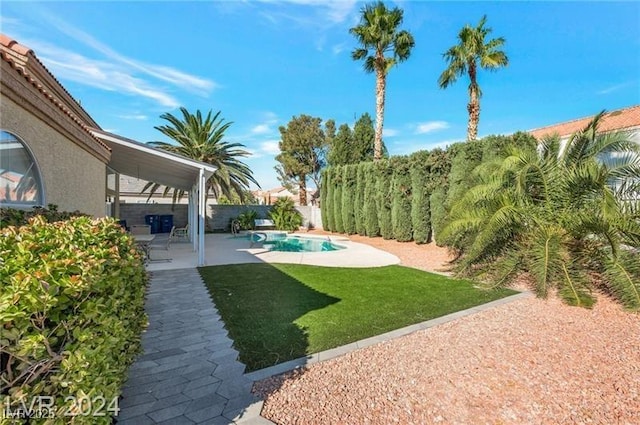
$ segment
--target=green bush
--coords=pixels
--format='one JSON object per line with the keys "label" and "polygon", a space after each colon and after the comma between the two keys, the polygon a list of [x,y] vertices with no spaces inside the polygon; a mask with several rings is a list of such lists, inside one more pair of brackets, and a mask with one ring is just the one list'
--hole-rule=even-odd
{"label": "green bush", "polygon": [[432,186],[429,179],[430,175],[429,152],[424,151],[420,151],[411,155],[411,168],[410,172],[412,192],[411,207],[411,221],[413,228],[413,238],[415,242],[419,244],[430,242],[431,224],[429,204],[429,197]]}
{"label": "green bush", "polygon": [[258,217],[258,213],[254,210],[249,210],[244,211],[238,215],[237,219],[242,229],[246,230],[250,230],[254,229],[255,221]]}
{"label": "green bush", "polygon": [[355,227],[355,232],[360,235],[364,236],[366,234],[365,225],[365,212],[364,214],[365,206],[365,191],[366,181],[368,176],[365,174],[366,164],[364,161],[356,165],[356,181],[354,205]]}
{"label": "green bush", "polygon": [[[322,191],[326,193],[326,199],[322,202],[321,206],[322,210],[323,224],[324,229],[330,231],[335,231],[334,205],[333,196],[335,188],[334,173],[334,168],[329,168],[325,170],[326,180],[326,184],[322,187]],[[325,219],[326,221],[326,227],[324,227]]]}
{"label": "green bush", "polygon": [[[2,284],[0,296],[1,361],[2,392],[0,396],[3,409],[9,406],[12,411],[23,405],[29,406],[36,397],[52,397],[56,417],[47,423],[94,423],[111,424],[112,410],[126,376],[127,369],[140,349],[140,333],[145,325],[144,298],[147,279],[141,255],[134,242],[113,219],[92,219],[88,217],[74,217],[68,220],[49,223],[42,215],[31,218],[28,225],[6,227],[0,230],[0,280]],[[91,405],[108,416],[64,416],[66,412],[76,413],[79,406],[73,403],[82,399],[99,400]]]}
{"label": "green bush", "polygon": [[342,201],[342,218],[344,233],[351,234],[355,234],[355,210],[354,206],[356,186],[356,165],[347,165],[343,167]]}
{"label": "green bush", "polygon": [[444,242],[442,238],[440,238],[440,234],[444,226],[446,215],[446,211],[444,203],[446,198],[444,187],[437,187],[431,194],[429,199],[432,231],[433,233],[433,238],[438,246],[444,246]]}
{"label": "green bush", "polygon": [[293,231],[298,229],[302,225],[303,221],[302,215],[295,208],[293,200],[289,198],[279,198],[272,207],[269,213],[270,218],[274,221],[275,227],[279,230]]}
{"label": "green bush", "polygon": [[328,181],[328,170],[326,169],[322,171],[321,176],[320,199],[320,205],[322,225],[323,229],[329,230],[328,217],[326,203],[327,205],[327,193],[329,184]]}
{"label": "green bush", "polygon": [[21,226],[27,224],[29,219],[36,216],[42,216],[47,222],[55,222],[69,219],[72,217],[85,216],[87,215],[78,211],[70,212],[59,212],[56,204],[49,204],[46,208],[37,206],[29,210],[21,210],[10,208],[0,208],[0,229],[9,226]]}
{"label": "green bush", "polygon": [[334,227],[333,231],[340,233],[344,233],[344,228],[342,216],[342,196],[343,174],[343,166],[338,166],[333,169],[334,186],[333,195],[333,209]]}
{"label": "green bush", "polygon": [[373,162],[368,162],[363,164],[363,173],[365,177],[364,201],[363,219],[366,236],[373,237],[379,236],[380,232],[378,214],[376,204],[377,174],[375,170]]}
{"label": "green bush", "polygon": [[391,209],[392,205],[392,195],[391,191],[393,174],[393,169],[390,165],[389,160],[379,160],[375,165],[376,174],[376,207],[378,215],[380,234],[384,239],[394,239],[393,231]]}
{"label": "green bush", "polygon": [[390,160],[393,171],[392,192],[392,202],[391,215],[393,234],[394,238],[401,242],[412,241],[412,219],[411,215],[412,205],[412,186],[409,159],[406,157],[394,157]]}

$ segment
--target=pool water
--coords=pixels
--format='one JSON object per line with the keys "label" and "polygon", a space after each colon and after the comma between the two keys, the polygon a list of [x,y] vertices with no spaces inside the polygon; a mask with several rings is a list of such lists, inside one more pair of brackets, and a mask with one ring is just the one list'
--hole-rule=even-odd
{"label": "pool water", "polygon": [[267,240],[263,242],[264,248],[271,251],[288,252],[320,252],[335,251],[344,249],[344,247],[334,244],[330,240],[315,238],[308,238],[296,236],[287,236],[283,239],[275,240]]}

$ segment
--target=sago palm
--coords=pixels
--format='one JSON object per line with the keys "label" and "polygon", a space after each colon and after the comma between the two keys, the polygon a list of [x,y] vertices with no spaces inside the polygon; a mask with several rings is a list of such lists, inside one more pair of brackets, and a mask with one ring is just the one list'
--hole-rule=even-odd
{"label": "sago palm", "polygon": [[[216,198],[223,195],[231,199],[235,193],[243,202],[248,184],[253,183],[259,187],[249,167],[239,159],[249,156],[248,152],[242,149],[244,145],[237,143],[231,143],[223,140],[226,131],[232,123],[220,117],[220,110],[214,116],[210,110],[205,118],[199,110],[193,115],[183,106],[180,110],[182,114],[182,119],[168,113],[160,116],[170,124],[153,127],[178,144],[162,142],[149,142],[149,145],[215,166],[217,170],[207,181],[207,194],[210,190]],[[174,203],[184,195],[184,191],[164,186],[163,197],[171,193]],[[149,190],[149,198],[160,189],[161,185],[150,181],[143,189],[143,193]]]}
{"label": "sago palm", "polygon": [[384,3],[380,1],[379,2],[366,5],[361,12],[360,24],[350,29],[350,33],[355,36],[361,47],[354,49],[351,56],[355,60],[364,60],[364,68],[367,73],[376,73],[376,125],[374,143],[374,161],[381,159],[383,154],[382,138],[386,87],[386,76],[393,66],[408,59],[415,44],[413,36],[407,30],[398,30],[403,21],[403,10],[399,8],[388,9]]}
{"label": "sago palm", "polygon": [[640,145],[629,139],[629,134],[622,132],[598,134],[597,129],[603,114],[599,114],[584,130],[574,134],[563,145],[557,137],[542,140],[537,153],[514,149],[505,157],[492,164],[482,164],[476,172],[480,174],[493,169],[452,208],[450,225],[444,231],[445,235],[466,235],[472,243],[461,252],[460,271],[482,276],[496,285],[501,285],[524,273],[529,275],[539,296],[546,297],[550,289],[556,289],[564,300],[573,305],[590,306],[595,301],[592,292],[594,280],[601,281],[627,308],[640,309],[640,216],[638,212],[637,186],[640,181]]}
{"label": "sago palm", "polygon": [[469,116],[467,140],[476,140],[480,115],[480,100],[482,92],[477,81],[477,75],[479,68],[493,70],[508,66],[508,56],[500,49],[505,43],[505,39],[501,37],[489,40],[484,40],[493,30],[486,26],[486,14],[480,21],[476,27],[465,25],[458,34],[459,43],[448,50],[443,54],[448,66],[439,78],[438,82],[441,88],[445,89],[458,80],[462,75],[467,74],[470,81],[469,88],[469,101],[467,108]]}

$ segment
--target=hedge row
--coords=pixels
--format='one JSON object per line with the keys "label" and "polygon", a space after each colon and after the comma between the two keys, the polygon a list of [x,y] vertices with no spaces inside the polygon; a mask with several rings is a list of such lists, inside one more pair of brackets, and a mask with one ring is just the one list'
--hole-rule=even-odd
{"label": "hedge row", "polygon": [[448,224],[448,211],[482,175],[473,171],[482,163],[489,163],[496,157],[515,145],[535,148],[535,138],[525,133],[517,133],[511,136],[490,136],[478,141],[458,143],[449,146],[446,150],[418,151],[409,156],[396,156],[373,163],[369,162],[327,168],[323,171],[321,193],[321,208],[324,229],[338,233],[357,234],[401,241],[413,240],[417,243],[427,243],[434,239],[439,245],[446,244],[454,247],[466,242],[461,240],[451,241],[440,241],[437,235]]}
{"label": "hedge row", "polygon": [[[432,236],[430,208],[430,195],[433,189],[443,178],[443,172],[448,172],[449,167],[447,154],[441,150],[430,152],[421,151],[409,156],[396,156],[373,163],[371,162],[333,167],[325,170],[323,174],[323,188],[321,192],[321,205],[324,228],[334,232],[365,235],[370,237],[381,236],[386,239],[396,239],[400,241],[414,240],[419,243],[429,242]],[[436,170],[438,175],[432,175]]]}
{"label": "hedge row", "polygon": [[[24,226],[8,226],[0,230],[0,313],[2,380],[1,402],[5,415],[39,407],[37,399],[47,405],[52,401],[52,408],[38,414],[51,416],[46,423],[111,423],[126,371],[140,349],[140,335],[145,324],[144,299],[147,277],[141,256],[133,241],[114,220],[73,217],[68,220],[49,223],[43,216],[35,216]],[[37,419],[31,423],[44,423],[46,419]]]}

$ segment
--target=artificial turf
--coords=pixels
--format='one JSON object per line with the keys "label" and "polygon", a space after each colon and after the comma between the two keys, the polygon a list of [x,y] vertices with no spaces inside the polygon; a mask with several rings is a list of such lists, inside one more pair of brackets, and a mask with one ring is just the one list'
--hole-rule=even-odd
{"label": "artificial turf", "polygon": [[477,288],[472,281],[454,279],[402,266],[391,266],[375,268],[340,268],[285,264],[241,264],[204,267],[199,270],[240,354],[240,360],[247,365],[248,372],[328,349],[492,301],[516,293],[508,289],[486,290]]}

